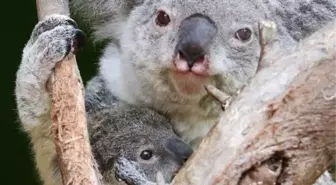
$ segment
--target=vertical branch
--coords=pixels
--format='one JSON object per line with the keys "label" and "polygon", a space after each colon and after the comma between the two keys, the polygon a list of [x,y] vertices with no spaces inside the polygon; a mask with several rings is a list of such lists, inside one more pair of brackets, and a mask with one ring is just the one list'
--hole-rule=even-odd
{"label": "vertical branch", "polygon": [[[51,110],[52,129],[53,133],[56,152],[57,153],[58,163],[61,172],[63,183],[65,185],[100,185],[100,175],[96,167],[94,159],[92,155],[88,134],[83,90],[84,91],[83,85],[78,68],[73,47],[72,50],[64,60],[57,63],[54,74],[49,81],[49,86],[51,90],[51,97],[52,101]],[[70,16],[70,14],[67,0],[36,0],[39,20],[43,19],[50,14],[61,14]]]}

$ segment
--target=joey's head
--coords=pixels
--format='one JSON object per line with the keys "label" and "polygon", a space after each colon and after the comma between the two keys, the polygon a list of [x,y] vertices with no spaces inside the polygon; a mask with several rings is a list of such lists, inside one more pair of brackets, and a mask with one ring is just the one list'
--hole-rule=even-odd
{"label": "joey's head", "polygon": [[257,4],[255,0],[232,1],[214,0],[171,0],[169,1],[162,0],[158,1],[145,1],[142,5],[135,8],[131,13],[125,27],[123,29],[124,33],[120,41],[123,59],[131,62],[138,77],[144,79],[141,81],[156,87],[160,85],[166,86],[174,92],[187,97],[193,97],[205,94],[204,85],[209,84],[215,85],[228,93],[232,93],[250,77],[255,73],[260,50],[258,35],[258,21],[266,19],[266,14],[262,6]]}
{"label": "joey's head", "polygon": [[138,164],[140,169],[150,181],[156,181],[157,172],[161,172],[165,178],[166,182],[171,181],[176,172],[193,152],[190,146],[181,140],[174,132],[168,120],[160,114],[148,109],[126,107],[125,109],[121,108],[113,112],[108,112],[105,116],[107,119],[102,122],[98,127],[92,128],[90,132],[91,136],[91,144],[97,162],[107,184],[113,184],[118,183],[115,176],[115,165],[116,161],[119,157],[123,157]]}

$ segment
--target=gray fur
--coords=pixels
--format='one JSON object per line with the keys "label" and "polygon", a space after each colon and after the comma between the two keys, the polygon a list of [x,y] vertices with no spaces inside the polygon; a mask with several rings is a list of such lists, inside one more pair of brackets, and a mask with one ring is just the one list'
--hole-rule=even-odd
{"label": "gray fur", "polygon": [[[143,173],[138,178],[146,179],[146,183],[156,180],[156,176],[159,171],[166,181],[170,181],[175,173],[191,153],[192,149],[175,134],[168,119],[153,110],[127,105],[113,96],[100,78],[96,77],[87,85],[85,101],[90,139],[92,150],[100,171],[103,176],[104,185],[111,185],[124,184],[115,178],[115,167],[119,167],[118,173],[130,173],[129,169],[120,168],[121,163],[116,163],[117,159],[121,157],[127,160],[131,164],[136,163]],[[50,97],[46,89],[46,83],[49,78],[56,63],[65,57],[70,50],[75,40],[80,41],[82,36],[81,31],[77,29],[74,21],[64,16],[58,15],[52,15],[36,25],[28,42],[23,51],[22,61],[18,70],[15,91],[18,113],[24,129],[30,136],[38,171],[45,185],[62,185],[60,173],[56,163],[55,150],[50,127]],[[153,157],[148,160],[141,159],[140,153],[147,149],[153,151]],[[172,149],[171,145],[180,146]]]}
{"label": "gray fur", "polygon": [[[124,1],[114,0],[73,0],[72,3],[74,11],[79,10],[79,16],[91,22],[95,30],[94,35],[96,40],[111,40],[110,44],[106,47],[100,61],[100,67],[98,76],[104,80],[110,92],[119,99],[130,104],[152,108],[168,116],[172,121],[176,132],[196,148],[203,137],[218,120],[220,112],[220,105],[206,94],[204,90],[198,94],[190,96],[179,92],[169,70],[174,57],[174,49],[178,41],[179,29],[181,22],[188,17],[196,13],[204,14],[212,19],[218,29],[217,35],[211,45],[208,55],[210,61],[209,65],[211,78],[208,82],[230,95],[235,94],[255,73],[260,52],[257,23],[262,20],[274,21],[277,25],[281,46],[290,47],[311,34],[336,17],[336,0],[198,0],[142,0],[136,1],[128,0]],[[155,26],[155,16],[158,9],[164,10],[171,17],[171,23],[166,27]],[[234,33],[245,26],[253,31],[252,38],[247,42],[242,42],[234,38]]]}
{"label": "gray fur", "polygon": [[[169,185],[169,183],[167,184],[164,179],[163,175],[160,173],[157,174],[156,178],[156,182],[149,181],[143,173],[141,169],[138,164],[130,161],[122,157],[120,158],[118,158],[117,162],[118,166],[116,168],[116,173],[120,175],[128,184],[137,185]],[[129,170],[124,170],[127,169]]]}
{"label": "gray fur", "polygon": [[[196,13],[200,13],[210,17],[217,27],[217,34],[210,47],[208,55],[209,61],[209,72],[211,77],[207,83],[214,85],[228,94],[233,95],[254,75],[259,57],[260,50],[257,27],[259,21],[268,20],[276,22],[281,45],[285,47],[289,47],[310,34],[336,17],[336,0],[245,0],[241,1],[231,0],[142,0],[135,1],[103,0],[72,0],[73,13],[77,10],[84,20],[89,20],[94,24],[96,40],[105,39],[111,39],[110,43],[105,49],[100,61],[99,76],[105,81],[110,92],[119,99],[130,104],[149,107],[154,109],[168,116],[173,121],[175,131],[196,148],[203,137],[217,120],[221,111],[219,104],[215,101],[203,90],[196,95],[187,95],[180,92],[176,87],[176,80],[172,80],[172,73],[170,69],[178,39],[180,25],[184,19]],[[166,27],[155,26],[156,11],[160,9],[166,11],[171,19],[171,23]],[[233,37],[237,30],[246,27],[250,28],[253,32],[252,37],[248,42],[242,42]],[[205,85],[200,83],[199,86]]]}
{"label": "gray fur", "polygon": [[[179,168],[191,153],[191,148],[187,148],[187,145],[175,135],[169,122],[165,117],[150,109],[130,106],[119,101],[107,91],[103,81],[96,77],[90,81],[87,85],[85,101],[86,101],[86,108],[88,115],[89,130],[91,143],[93,152],[103,175],[109,182],[113,180],[114,176],[111,178],[110,174],[114,173],[115,160],[121,156],[130,161],[136,161],[140,168],[144,172],[146,179],[152,181],[156,181],[156,172],[161,172],[164,176],[166,181],[170,181],[173,175]],[[152,149],[157,154],[155,157],[157,161],[152,164],[139,159],[140,151],[147,149]],[[181,142],[173,142],[175,145],[182,144],[182,148],[172,149],[166,144],[170,138]]]}
{"label": "gray fur", "polygon": [[[103,93],[93,93],[89,95],[102,101],[89,101],[88,110],[92,104],[99,110],[110,102],[114,97],[123,102],[137,106],[152,108],[169,117],[174,124],[174,129],[187,141],[195,147],[217,120],[221,111],[219,104],[211,98],[207,96],[204,90],[197,95],[189,96],[180,93],[171,79],[169,70],[178,36],[178,30],[181,22],[190,15],[197,13],[205,14],[212,19],[218,29],[217,35],[212,43],[208,54],[210,62],[209,67],[211,76],[210,83],[216,86],[228,94],[234,94],[255,72],[260,50],[257,29],[257,23],[264,19],[277,22],[281,45],[290,46],[312,33],[332,19],[336,18],[336,0],[244,0],[240,1],[232,0],[225,1],[220,0],[88,0],[71,0],[72,9],[93,25],[96,40],[111,40],[110,44],[105,48],[100,64],[100,70],[98,75],[99,83],[93,80],[91,85],[97,87],[102,82]],[[67,43],[62,39],[72,34],[63,34],[68,32],[67,25],[55,29],[49,33],[45,32],[39,36],[34,45],[31,40],[24,50],[23,61],[18,72],[18,81],[16,91],[19,113],[25,129],[31,133],[33,146],[39,160],[37,164],[43,176],[48,179],[53,179],[50,173],[50,158],[44,157],[52,155],[53,150],[48,129],[49,98],[44,88],[45,80],[49,75],[54,63],[46,63],[49,56],[41,51],[48,53],[49,49],[58,49],[57,56],[52,56],[52,59],[58,59],[63,57],[65,52],[64,47]],[[164,9],[171,17],[171,24],[167,27],[157,27],[154,22],[157,9]],[[239,29],[245,27],[252,29],[254,36],[247,42],[241,42],[234,38],[234,33]],[[101,120],[103,124],[108,118],[100,116],[108,116],[103,112],[96,112],[94,107],[92,113],[87,116]],[[46,43],[55,42],[54,47],[46,47]],[[63,33],[55,36],[51,32],[58,32]],[[55,31],[59,29],[64,31]]]}

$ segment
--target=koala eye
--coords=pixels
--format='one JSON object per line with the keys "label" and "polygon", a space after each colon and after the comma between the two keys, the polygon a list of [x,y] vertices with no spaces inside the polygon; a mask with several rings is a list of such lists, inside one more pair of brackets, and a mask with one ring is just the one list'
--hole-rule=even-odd
{"label": "koala eye", "polygon": [[156,24],[160,26],[166,26],[170,23],[170,19],[169,15],[165,12],[161,10],[159,11],[158,11],[156,19]]}
{"label": "koala eye", "polygon": [[152,158],[153,154],[153,152],[149,150],[145,150],[141,152],[140,157],[144,160],[148,160]]}
{"label": "koala eye", "polygon": [[235,38],[242,41],[246,41],[250,39],[252,33],[250,29],[246,28],[245,28],[238,30],[235,34]]}

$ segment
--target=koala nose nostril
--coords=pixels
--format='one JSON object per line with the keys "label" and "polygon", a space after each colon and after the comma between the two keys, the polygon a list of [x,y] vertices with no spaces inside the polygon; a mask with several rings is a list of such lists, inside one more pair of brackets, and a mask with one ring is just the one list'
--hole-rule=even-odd
{"label": "koala nose nostril", "polygon": [[190,16],[183,20],[179,28],[179,37],[178,42],[176,46],[176,50],[179,55],[183,59],[187,62],[189,68],[193,67],[195,63],[199,62],[203,62],[206,54],[208,54],[211,44],[215,37],[217,33],[217,29],[216,25],[210,18],[205,15],[199,14],[195,14]]}
{"label": "koala nose nostril", "polygon": [[189,68],[192,68],[195,63],[199,62],[203,62],[205,59],[204,51],[198,47],[197,46],[193,46],[191,49],[185,48],[187,49],[181,49],[179,52],[179,56],[181,60],[185,60],[187,63]]}

